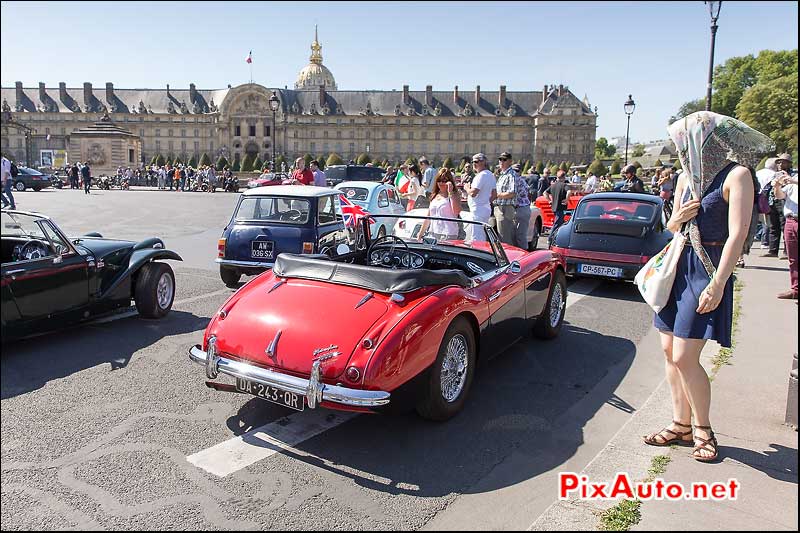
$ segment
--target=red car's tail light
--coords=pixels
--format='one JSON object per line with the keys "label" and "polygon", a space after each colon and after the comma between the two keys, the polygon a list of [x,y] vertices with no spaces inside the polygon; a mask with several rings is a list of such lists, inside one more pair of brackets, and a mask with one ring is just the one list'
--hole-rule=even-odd
{"label": "red car's tail light", "polygon": [[345,377],[352,382],[358,382],[360,378],[360,371],[356,367],[350,366],[352,367],[348,367],[345,373]]}
{"label": "red car's tail light", "polygon": [[226,239],[221,237],[218,241],[218,258],[224,258],[225,254]]}
{"label": "red car's tail light", "polygon": [[651,258],[650,256],[641,256],[641,264],[646,264]]}

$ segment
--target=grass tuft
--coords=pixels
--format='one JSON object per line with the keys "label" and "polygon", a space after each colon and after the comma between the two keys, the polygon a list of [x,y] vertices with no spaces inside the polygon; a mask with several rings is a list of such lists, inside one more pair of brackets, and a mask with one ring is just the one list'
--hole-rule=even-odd
{"label": "grass tuft", "polygon": [[[640,499],[627,500],[627,499],[606,510],[600,516],[600,523],[597,528],[604,531],[627,531],[641,520],[641,515],[640,508],[642,504]],[[656,476],[664,473],[671,459],[668,455],[658,455],[653,458],[645,482],[652,482]]]}

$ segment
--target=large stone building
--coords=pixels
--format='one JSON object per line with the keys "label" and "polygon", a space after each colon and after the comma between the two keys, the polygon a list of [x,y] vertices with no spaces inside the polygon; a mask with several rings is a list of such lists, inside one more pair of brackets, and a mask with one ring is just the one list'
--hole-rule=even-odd
{"label": "large stone building", "polygon": [[[396,160],[424,154],[433,159],[454,158],[482,152],[493,158],[502,151],[510,151],[516,159],[576,163],[592,161],[595,146],[596,110],[591,109],[586,97],[581,101],[564,85],[545,85],[541,91],[509,91],[502,84],[497,91],[469,90],[435,91],[429,84],[424,91],[411,91],[407,85],[393,91],[339,90],[332,74],[322,63],[321,47],[315,35],[309,64],[300,71],[294,89],[271,88],[255,83],[205,91],[190,84],[188,89],[119,89],[109,82],[101,92],[88,82],[81,88],[69,88],[62,82],[58,88],[29,87],[17,82],[15,87],[2,87],[2,151],[23,162],[29,152],[32,165],[59,164],[65,156],[70,161],[87,160],[105,165],[149,163],[154,155],[179,156],[185,161],[206,153],[215,160],[222,154],[231,162],[249,153],[270,161],[273,151],[288,158],[308,153],[322,157],[334,151],[346,160],[365,152],[373,158]],[[116,132],[126,130],[140,141],[136,148],[110,154],[108,143],[75,142],[74,137],[93,138],[87,132],[110,127],[100,119],[107,113]],[[274,93],[280,105],[273,115],[269,102]]]}

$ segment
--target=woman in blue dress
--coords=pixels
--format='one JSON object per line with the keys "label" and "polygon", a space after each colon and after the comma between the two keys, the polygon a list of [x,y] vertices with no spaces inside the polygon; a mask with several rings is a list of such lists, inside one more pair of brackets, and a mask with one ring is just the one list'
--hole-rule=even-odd
{"label": "woman in blue dress", "polygon": [[644,437],[645,444],[664,446],[672,443],[694,445],[692,457],[699,461],[708,462],[718,459],[718,445],[709,418],[711,395],[709,378],[700,362],[700,354],[707,340],[714,339],[723,347],[731,347],[733,307],[733,272],[747,236],[753,211],[755,190],[753,169],[763,155],[775,148],[771,140],[738,120],[710,112],[697,112],[675,122],[669,128],[669,134],[678,149],[678,155],[684,171],[677,182],[674,198],[676,202],[667,228],[673,232],[684,231],[689,237],[678,264],[674,283],[668,303],[654,318],[654,325],[660,331],[667,379],[671,388],[673,415],[672,425]]}

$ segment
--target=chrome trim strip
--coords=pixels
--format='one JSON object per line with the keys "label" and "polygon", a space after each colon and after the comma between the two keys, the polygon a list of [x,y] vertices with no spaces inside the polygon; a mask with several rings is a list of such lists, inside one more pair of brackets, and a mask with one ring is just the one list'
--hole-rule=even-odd
{"label": "chrome trim strip", "polygon": [[267,292],[270,293],[280,286],[286,283],[286,281],[285,280],[281,280],[272,286]]}
{"label": "chrome trim strip", "polygon": [[358,302],[354,309],[358,309],[360,307],[373,297],[375,295],[371,292],[369,292]]}
{"label": "chrome trim strip", "polygon": [[282,330],[278,330],[274,338],[269,345],[265,351],[266,355],[271,358],[275,358],[276,354],[277,344],[282,334]]}
{"label": "chrome trim strip", "polygon": [[200,345],[191,346],[188,354],[191,361],[204,365],[211,371],[253,381],[306,397],[309,408],[315,408],[319,402],[323,401],[356,407],[375,407],[386,405],[390,402],[390,393],[383,391],[374,391],[351,389],[336,385],[329,385],[321,382],[320,361],[316,361],[312,367],[311,379],[305,379],[272,371],[216,355],[216,338],[212,337],[214,341],[214,348],[210,358]]}
{"label": "chrome trim strip", "polygon": [[215,262],[223,265],[244,267],[257,268],[272,268],[275,263],[253,262],[243,261],[239,261],[216,258]]}

